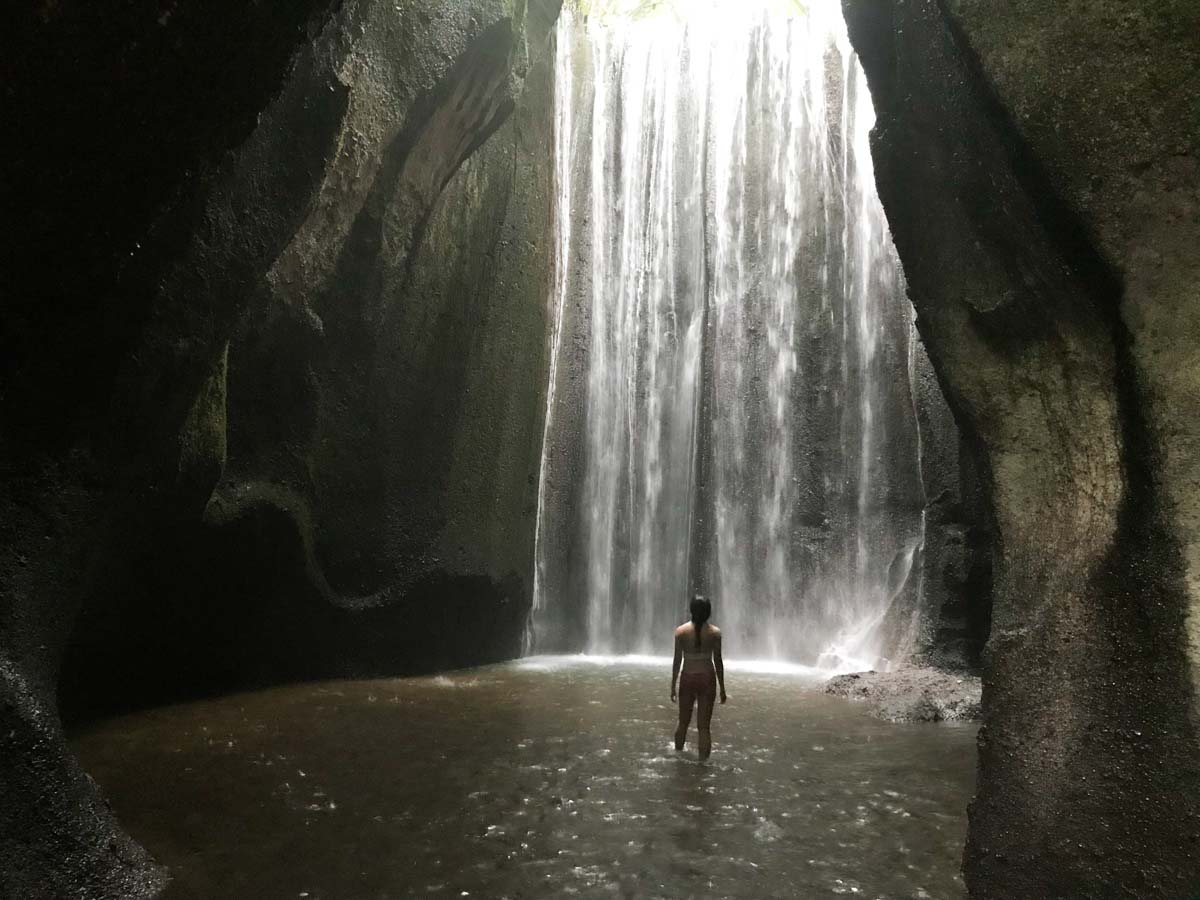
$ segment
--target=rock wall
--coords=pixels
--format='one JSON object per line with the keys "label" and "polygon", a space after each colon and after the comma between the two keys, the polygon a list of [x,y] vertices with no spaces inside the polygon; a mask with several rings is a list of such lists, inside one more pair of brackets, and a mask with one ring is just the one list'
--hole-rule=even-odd
{"label": "rock wall", "polygon": [[1200,432],[1200,320],[1196,247],[1200,238],[1200,123],[1194,106],[1200,83],[1200,8],[1177,2],[1073,4],[1069,15],[1058,5],[1021,0],[1002,7],[973,0],[845,1],[851,35],[866,67],[879,116],[872,143],[880,191],[907,274],[922,336],[980,477],[981,495],[994,533],[992,626],[986,654],[978,794],[971,807],[965,870],[973,897],[1183,897],[1200,892],[1200,749],[1197,706],[1200,484],[1195,450]]}
{"label": "rock wall", "polygon": [[[986,508],[979,495],[980,485],[969,447],[965,447],[923,343],[917,341],[912,348],[908,380],[919,430],[921,479],[924,496],[924,539],[915,571],[916,585],[905,587],[905,594],[916,594],[915,624],[906,629],[910,640],[907,662],[952,671],[977,671],[990,628],[992,579],[990,560],[992,536]],[[900,601],[892,612],[901,613],[906,606]]]}
{"label": "rock wall", "polygon": [[[555,7],[535,6],[524,19],[504,4],[490,4],[488,15],[448,1],[440,10],[400,11],[385,3],[350,6],[314,56],[336,81],[343,106],[303,217],[245,292],[246,313],[231,333],[225,357],[227,452],[215,490],[141,560],[136,581],[87,606],[64,674],[64,701],[81,710],[164,699],[154,694],[223,689],[248,680],[383,673],[466,665],[517,655],[531,592],[533,539],[547,348],[552,72],[547,51]],[[311,76],[293,81],[287,109],[303,114],[329,90]],[[188,256],[175,269],[180,278],[209,277],[204,260]],[[189,660],[190,686],[169,674],[181,656]],[[126,636],[118,624],[128,618],[157,623]],[[246,186],[230,184],[221,203],[240,203]],[[165,677],[147,680],[147,658]],[[256,180],[262,171],[255,162],[244,177]]]}
{"label": "rock wall", "polygon": [[110,13],[51,3],[20,13],[3,38],[3,118],[23,125],[4,147],[6,262],[2,272],[4,362],[0,438],[0,753],[0,894],[16,896],[144,896],[159,890],[166,876],[121,831],[63,744],[58,706],[74,721],[106,709],[272,680],[474,663],[515,653],[528,603],[546,355],[551,73],[544,60],[557,1],[385,2],[362,0],[216,14],[189,3]]}

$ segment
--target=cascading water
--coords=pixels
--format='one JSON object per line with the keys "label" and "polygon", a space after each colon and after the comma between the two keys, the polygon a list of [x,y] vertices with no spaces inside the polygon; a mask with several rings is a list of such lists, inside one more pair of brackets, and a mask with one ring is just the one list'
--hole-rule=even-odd
{"label": "cascading water", "polygon": [[867,138],[873,119],[870,100],[835,4],[810,5],[802,15],[737,4],[715,15],[615,23],[563,15],[556,40],[556,201],[558,268],[552,305],[555,323],[539,515],[531,650],[585,649],[594,653],[663,653],[693,591],[714,595],[718,621],[729,631],[729,652],[827,665],[876,664],[899,643],[882,625],[921,539],[923,497],[919,473],[919,443],[907,376],[912,329],[902,276],[875,191]]}

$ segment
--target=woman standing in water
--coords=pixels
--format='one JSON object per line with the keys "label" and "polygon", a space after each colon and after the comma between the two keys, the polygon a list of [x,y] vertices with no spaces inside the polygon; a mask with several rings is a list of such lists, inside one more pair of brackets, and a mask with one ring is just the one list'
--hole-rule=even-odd
{"label": "woman standing in water", "polygon": [[699,739],[699,759],[706,760],[711,752],[710,726],[719,682],[721,704],[727,701],[721,650],[721,633],[718,628],[707,623],[711,615],[711,602],[697,594],[690,603],[690,620],[674,630],[674,654],[671,685],[671,701],[677,700],[676,683],[678,679],[679,723],[675,735],[676,750],[682,751],[691,719],[693,705],[699,703],[698,735]]}

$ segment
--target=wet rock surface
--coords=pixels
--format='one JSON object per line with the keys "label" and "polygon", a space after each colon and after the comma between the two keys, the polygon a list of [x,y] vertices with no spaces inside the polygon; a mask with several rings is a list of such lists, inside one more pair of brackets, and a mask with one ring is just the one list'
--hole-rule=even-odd
{"label": "wet rock surface", "polygon": [[6,265],[0,268],[0,415],[0,730],[0,896],[146,896],[162,886],[163,872],[125,836],[63,744],[59,713],[76,723],[100,712],[289,678],[436,668],[513,654],[527,607],[544,347],[546,172],[549,91],[540,61],[558,6],[557,2],[314,2],[217,12],[189,2],[111,10],[53,3],[16,11],[2,34],[0,118],[20,124],[2,147]]}
{"label": "wet rock surface", "polygon": [[[78,720],[103,708],[282,679],[467,663],[512,652],[528,605],[540,387],[545,348],[548,113],[538,54],[558,7],[555,2],[309,2],[214,12],[194,3],[136,5],[27,4],[0,33],[0,121],[20,123],[3,143],[5,265],[0,268],[0,537],[0,895],[147,896],[162,887],[164,873],[123,834],[62,740],[58,701]],[[984,570],[975,536],[993,533],[994,602],[978,800],[973,805],[966,874],[975,897],[1190,896],[1200,892],[1196,821],[1200,821],[1200,477],[1198,243],[1197,7],[1179,2],[1056,4],[848,2],[880,117],[874,148],[881,190],[938,381],[961,428],[984,520],[937,508],[945,538],[923,562],[956,591]],[[934,629],[962,642],[982,629],[948,592]]]}
{"label": "wet rock surface", "polygon": [[[287,678],[423,671],[516,655],[531,593],[536,483],[546,362],[549,201],[550,67],[545,59],[556,3],[487,2],[474,9],[446,0],[436,4],[348,3],[299,51],[283,88],[262,113],[257,127],[214,175],[194,223],[163,266],[151,344],[125,376],[140,409],[152,421],[166,385],[184,385],[182,365],[197,383],[177,432],[166,437],[162,495],[148,534],[92,589],[66,654],[61,695],[68,716]],[[204,328],[188,310],[196,306],[220,311]]]}
{"label": "wet rock surface", "polygon": [[[247,6],[218,15],[187,1],[161,11],[144,4],[113,9],[76,4],[23,4],[12,9],[0,34],[0,118],[12,124],[0,146],[0,229],[6,247],[0,273],[0,711],[0,895],[8,897],[144,897],[161,890],[166,874],[128,838],[66,748],[59,720],[56,684],[61,654],[82,604],[125,569],[134,549],[154,542],[164,506],[196,509],[196,490],[219,445],[202,426],[185,453],[179,444],[190,409],[202,420],[218,393],[204,388],[221,352],[213,334],[229,327],[227,302],[237,303],[236,291],[217,300],[193,294],[183,308],[163,309],[156,286],[167,262],[178,255],[223,159],[255,132],[258,115],[282,88],[295,53],[322,24],[336,4],[314,0],[277,8]],[[197,477],[179,477],[182,458]],[[121,627],[133,634],[143,622],[125,621]]]}
{"label": "wet rock surface", "polygon": [[977,676],[921,667],[910,667],[888,672],[875,671],[844,674],[830,678],[825,687],[826,693],[866,704],[872,715],[891,722],[978,722],[981,718],[981,679]]}
{"label": "wet rock surface", "polygon": [[1195,248],[1200,237],[1200,121],[1192,114],[1200,76],[1200,9],[1193,4],[1089,2],[1071,10],[1025,0],[1004,6],[966,0],[921,3],[846,1],[843,8],[872,89],[878,118],[872,144],[881,196],[908,279],[920,332],[978,474],[982,509],[993,535],[991,629],[985,655],[980,770],[964,864],[972,897],[1182,897],[1200,894],[1196,823],[1200,819],[1199,580],[1197,443],[1200,306]]}

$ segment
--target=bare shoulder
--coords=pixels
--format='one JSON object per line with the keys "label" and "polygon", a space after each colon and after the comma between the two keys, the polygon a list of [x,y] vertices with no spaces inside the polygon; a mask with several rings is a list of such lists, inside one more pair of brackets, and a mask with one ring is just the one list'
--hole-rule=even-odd
{"label": "bare shoulder", "polygon": [[721,631],[718,627],[714,626],[710,626],[712,636],[715,638],[719,638],[721,635]]}
{"label": "bare shoulder", "polygon": [[678,626],[677,626],[674,632],[675,637],[679,637],[687,635],[689,632],[691,627],[690,623],[684,623]]}

